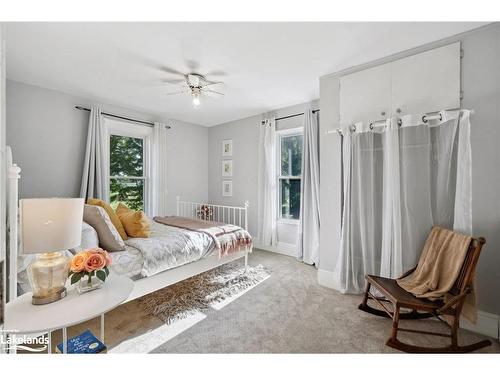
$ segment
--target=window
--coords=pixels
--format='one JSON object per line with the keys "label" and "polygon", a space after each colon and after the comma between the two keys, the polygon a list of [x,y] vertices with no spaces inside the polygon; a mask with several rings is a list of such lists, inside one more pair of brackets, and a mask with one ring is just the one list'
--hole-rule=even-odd
{"label": "window", "polygon": [[122,202],[132,209],[144,211],[148,200],[148,166],[150,143],[150,136],[152,133],[152,129],[145,126],[111,120],[106,120],[106,123],[109,156],[108,160],[109,166],[109,191],[110,203],[113,208],[117,207],[118,203]]}
{"label": "window", "polygon": [[288,129],[277,132],[278,150],[278,165],[279,213],[279,218],[283,220],[298,220],[300,217],[302,161],[303,139],[303,135],[301,127],[300,129]]}

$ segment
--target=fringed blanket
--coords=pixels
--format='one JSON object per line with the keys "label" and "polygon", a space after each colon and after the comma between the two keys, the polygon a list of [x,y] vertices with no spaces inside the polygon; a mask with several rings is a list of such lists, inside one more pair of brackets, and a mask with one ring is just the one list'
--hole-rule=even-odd
{"label": "fringed blanket", "polygon": [[240,227],[235,225],[218,222],[174,216],[167,216],[163,217],[154,217],[154,221],[166,225],[188,230],[205,233],[212,238],[219,253],[219,258],[235,253],[241,250],[252,251],[252,238],[248,232]]}
{"label": "fringed blanket", "polygon": [[[462,268],[471,240],[470,236],[436,226],[432,228],[425,244],[415,271],[404,278],[396,280],[400,287],[420,298],[437,299],[444,298],[445,301],[449,298],[448,293],[453,286]],[[476,310],[474,293],[470,293],[466,299],[463,309],[462,314],[472,322],[476,321]]]}

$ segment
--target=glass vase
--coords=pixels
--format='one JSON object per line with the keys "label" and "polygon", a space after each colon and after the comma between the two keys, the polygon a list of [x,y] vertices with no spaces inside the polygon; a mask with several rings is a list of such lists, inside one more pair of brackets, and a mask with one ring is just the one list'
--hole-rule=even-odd
{"label": "glass vase", "polygon": [[79,280],[76,287],[78,292],[80,294],[92,291],[101,288],[103,285],[105,283],[95,276],[86,275]]}

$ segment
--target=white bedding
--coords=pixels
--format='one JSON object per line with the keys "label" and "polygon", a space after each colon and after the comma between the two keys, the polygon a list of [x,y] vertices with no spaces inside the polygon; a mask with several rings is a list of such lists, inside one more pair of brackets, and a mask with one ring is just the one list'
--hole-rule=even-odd
{"label": "white bedding", "polygon": [[111,268],[116,273],[134,278],[151,276],[160,272],[189,263],[210,255],[214,253],[215,247],[212,239],[209,235],[200,232],[190,231],[161,224],[150,220],[151,234],[149,238],[130,238],[125,241],[127,250],[110,253],[113,260]]}

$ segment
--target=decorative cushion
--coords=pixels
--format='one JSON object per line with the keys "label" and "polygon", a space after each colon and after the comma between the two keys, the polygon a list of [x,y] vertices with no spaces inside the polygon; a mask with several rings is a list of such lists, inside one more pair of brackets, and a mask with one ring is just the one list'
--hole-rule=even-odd
{"label": "decorative cushion", "polygon": [[89,198],[87,201],[87,204],[92,205],[101,206],[99,207],[105,208],[104,209],[108,215],[112,223],[115,227],[123,240],[127,240],[127,235],[125,230],[120,220],[110,205],[102,200],[98,199]]}
{"label": "decorative cushion", "polygon": [[92,226],[85,222],[83,222],[82,227],[82,236],[80,248],[84,250],[97,247],[99,246],[99,239],[98,235],[96,231]]}
{"label": "decorative cushion", "polygon": [[134,211],[130,209],[125,205],[119,202],[116,212],[124,227],[127,233],[130,237],[143,238],[149,237],[151,232],[148,217],[141,211]]}
{"label": "decorative cushion", "polygon": [[98,235],[100,247],[110,252],[117,251],[121,251],[125,249],[125,243],[110,219],[104,208],[98,206],[85,204],[83,217],[84,221],[93,227],[96,231]]}

